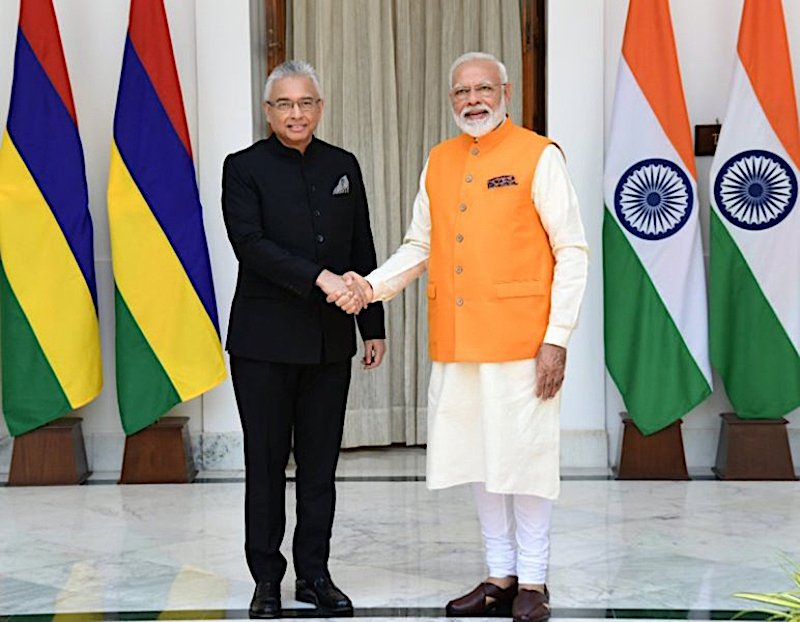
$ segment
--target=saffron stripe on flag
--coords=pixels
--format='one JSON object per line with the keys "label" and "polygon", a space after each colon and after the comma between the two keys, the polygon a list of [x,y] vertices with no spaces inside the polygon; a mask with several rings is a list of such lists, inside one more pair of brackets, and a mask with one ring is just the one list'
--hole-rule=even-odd
{"label": "saffron stripe on flag", "polygon": [[[48,361],[73,408],[81,406],[96,396],[102,383],[100,364],[99,326],[94,304],[78,265],[50,208],[16,148],[14,140],[6,132],[0,153],[0,245],[7,279]],[[5,367],[4,375],[12,371]]]}
{"label": "saffron stripe on flag", "polygon": [[218,334],[174,250],[119,154],[113,144],[109,179],[109,216],[116,283],[130,313],[183,401],[193,398],[215,386],[225,378],[225,370]]}
{"label": "saffron stripe on flag", "polygon": [[796,167],[800,169],[800,132],[789,49],[781,0],[760,0],[756,2],[744,2],[741,32],[737,48],[739,56],[765,115],[784,148],[788,152]]}
{"label": "saffron stripe on flag", "polygon": [[85,182],[84,160],[77,128],[70,113],[31,49],[23,32],[19,29],[10,107],[8,121],[8,131],[22,160],[48,205],[80,269],[97,313],[97,293],[92,244],[92,223],[87,209],[88,197]]}
{"label": "saffron stripe on flag", "polygon": [[695,179],[697,176],[688,119],[674,39],[668,2],[646,2],[634,1],[630,3],[623,43],[622,54],[654,113],[658,119],[666,135]]}
{"label": "saffron stripe on flag", "polygon": [[175,252],[218,334],[219,326],[201,209],[192,160],[171,123],[128,37],[126,47],[114,126],[114,135],[119,153],[135,183]]}
{"label": "saffron stripe on flag", "polygon": [[605,158],[603,245],[606,363],[639,430],[653,434],[679,418],[710,394],[712,378],[708,350],[707,300],[692,143],[667,0],[630,0],[613,108],[612,125]]}

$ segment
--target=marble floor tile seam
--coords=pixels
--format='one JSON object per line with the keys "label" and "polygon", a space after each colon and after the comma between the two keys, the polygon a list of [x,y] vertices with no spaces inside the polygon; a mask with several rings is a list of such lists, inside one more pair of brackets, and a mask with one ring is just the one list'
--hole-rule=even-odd
{"label": "marble floor tile seam", "polygon": [[[352,482],[427,482],[426,474],[400,475],[386,475],[337,475],[334,480],[339,483]],[[561,482],[602,481],[635,482],[650,482],[661,483],[681,480],[617,480],[613,474],[562,474],[560,478]],[[193,485],[231,483],[245,483],[245,475],[218,475],[211,472],[197,477],[191,481],[179,485]],[[106,473],[94,474],[80,485],[89,486],[132,486],[132,484],[121,484],[119,480],[119,474]],[[684,482],[727,482],[730,480],[719,480],[711,474],[697,474]],[[286,482],[296,482],[295,471],[287,471]],[[0,481],[0,488],[17,488],[8,485],[7,481]],[[743,481],[760,482],[760,480],[736,480]],[[53,488],[73,486],[52,486]],[[139,486],[149,484],[133,484]]]}
{"label": "marble floor tile seam", "polygon": [[[184,622],[214,620],[248,620],[249,616],[246,609],[175,609],[158,611],[132,611],[54,612],[23,614],[0,614],[0,622],[50,622],[56,618],[59,622],[141,622],[153,620],[180,620]],[[745,612],[736,610],[613,608],[553,608],[550,617],[566,622],[577,622],[602,619],[625,620],[629,622],[656,622],[662,620],[769,620],[769,614],[758,611]],[[306,619],[331,620],[352,617],[364,620],[392,620],[413,619],[423,621],[468,620],[475,622],[486,620],[509,619],[502,615],[462,618],[445,617],[443,609],[438,607],[385,607],[355,608],[352,616],[339,616],[334,618],[309,606],[283,609],[278,619]]]}

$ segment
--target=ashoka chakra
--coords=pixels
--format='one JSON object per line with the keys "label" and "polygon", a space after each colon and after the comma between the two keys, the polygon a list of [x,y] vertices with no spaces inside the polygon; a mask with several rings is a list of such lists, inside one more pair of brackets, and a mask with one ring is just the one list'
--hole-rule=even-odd
{"label": "ashoka chakra", "polygon": [[616,188],[614,199],[617,216],[625,228],[634,235],[643,239],[654,240],[665,238],[677,232],[687,221],[691,213],[694,199],[692,187],[686,174],[678,165],[666,159],[648,159],[639,162],[630,167],[621,177]]}
{"label": "ashoka chakra", "polygon": [[714,194],[717,206],[722,214],[733,224],[744,229],[759,230],[774,226],[783,220],[791,211],[797,201],[798,187],[796,175],[784,159],[773,153],[761,150],[749,150],[735,155],[724,164],[717,175],[714,186]]}

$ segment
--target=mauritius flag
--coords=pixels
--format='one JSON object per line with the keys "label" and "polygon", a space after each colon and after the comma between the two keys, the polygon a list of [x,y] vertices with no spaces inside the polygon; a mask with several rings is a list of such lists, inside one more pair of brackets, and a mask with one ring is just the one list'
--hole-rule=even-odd
{"label": "mauritius flag", "polygon": [[129,435],[153,423],[177,403],[196,397],[220,383],[226,376],[221,347],[214,290],[188,130],[163,0],[132,0],[115,116],[108,189],[108,205],[116,302],[116,369],[118,400],[123,428]]}
{"label": "mauritius flag", "polygon": [[14,74],[7,126],[0,149],[0,295],[1,315],[3,411],[11,435],[22,434],[45,424],[92,400],[100,391],[102,383],[96,285],[93,254],[93,230],[89,212],[83,155],[71,89],[54,9],[51,0],[22,0],[15,56]]}
{"label": "mauritius flag", "polygon": [[780,0],[745,0],[729,102],[711,171],[710,258],[711,356],[737,414],[744,418],[777,418],[800,406],[800,209],[798,205],[798,180],[800,176],[800,132],[788,42]]}
{"label": "mauritius flag", "polygon": [[623,397],[631,417],[643,433],[654,433],[675,421],[710,394],[712,378],[708,350],[708,321],[705,279],[698,213],[696,172],[690,131],[667,0],[631,0],[620,62],[609,143],[607,147],[604,185],[605,207],[603,234],[605,341],[607,367]]}

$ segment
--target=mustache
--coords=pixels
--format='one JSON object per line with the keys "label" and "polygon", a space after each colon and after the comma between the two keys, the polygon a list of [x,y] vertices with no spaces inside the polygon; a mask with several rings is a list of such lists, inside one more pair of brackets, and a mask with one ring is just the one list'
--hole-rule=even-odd
{"label": "mustache", "polygon": [[481,112],[485,112],[491,114],[491,110],[488,106],[482,105],[477,105],[473,106],[469,106],[463,109],[460,114],[461,119],[466,120],[466,115],[472,113]]}

